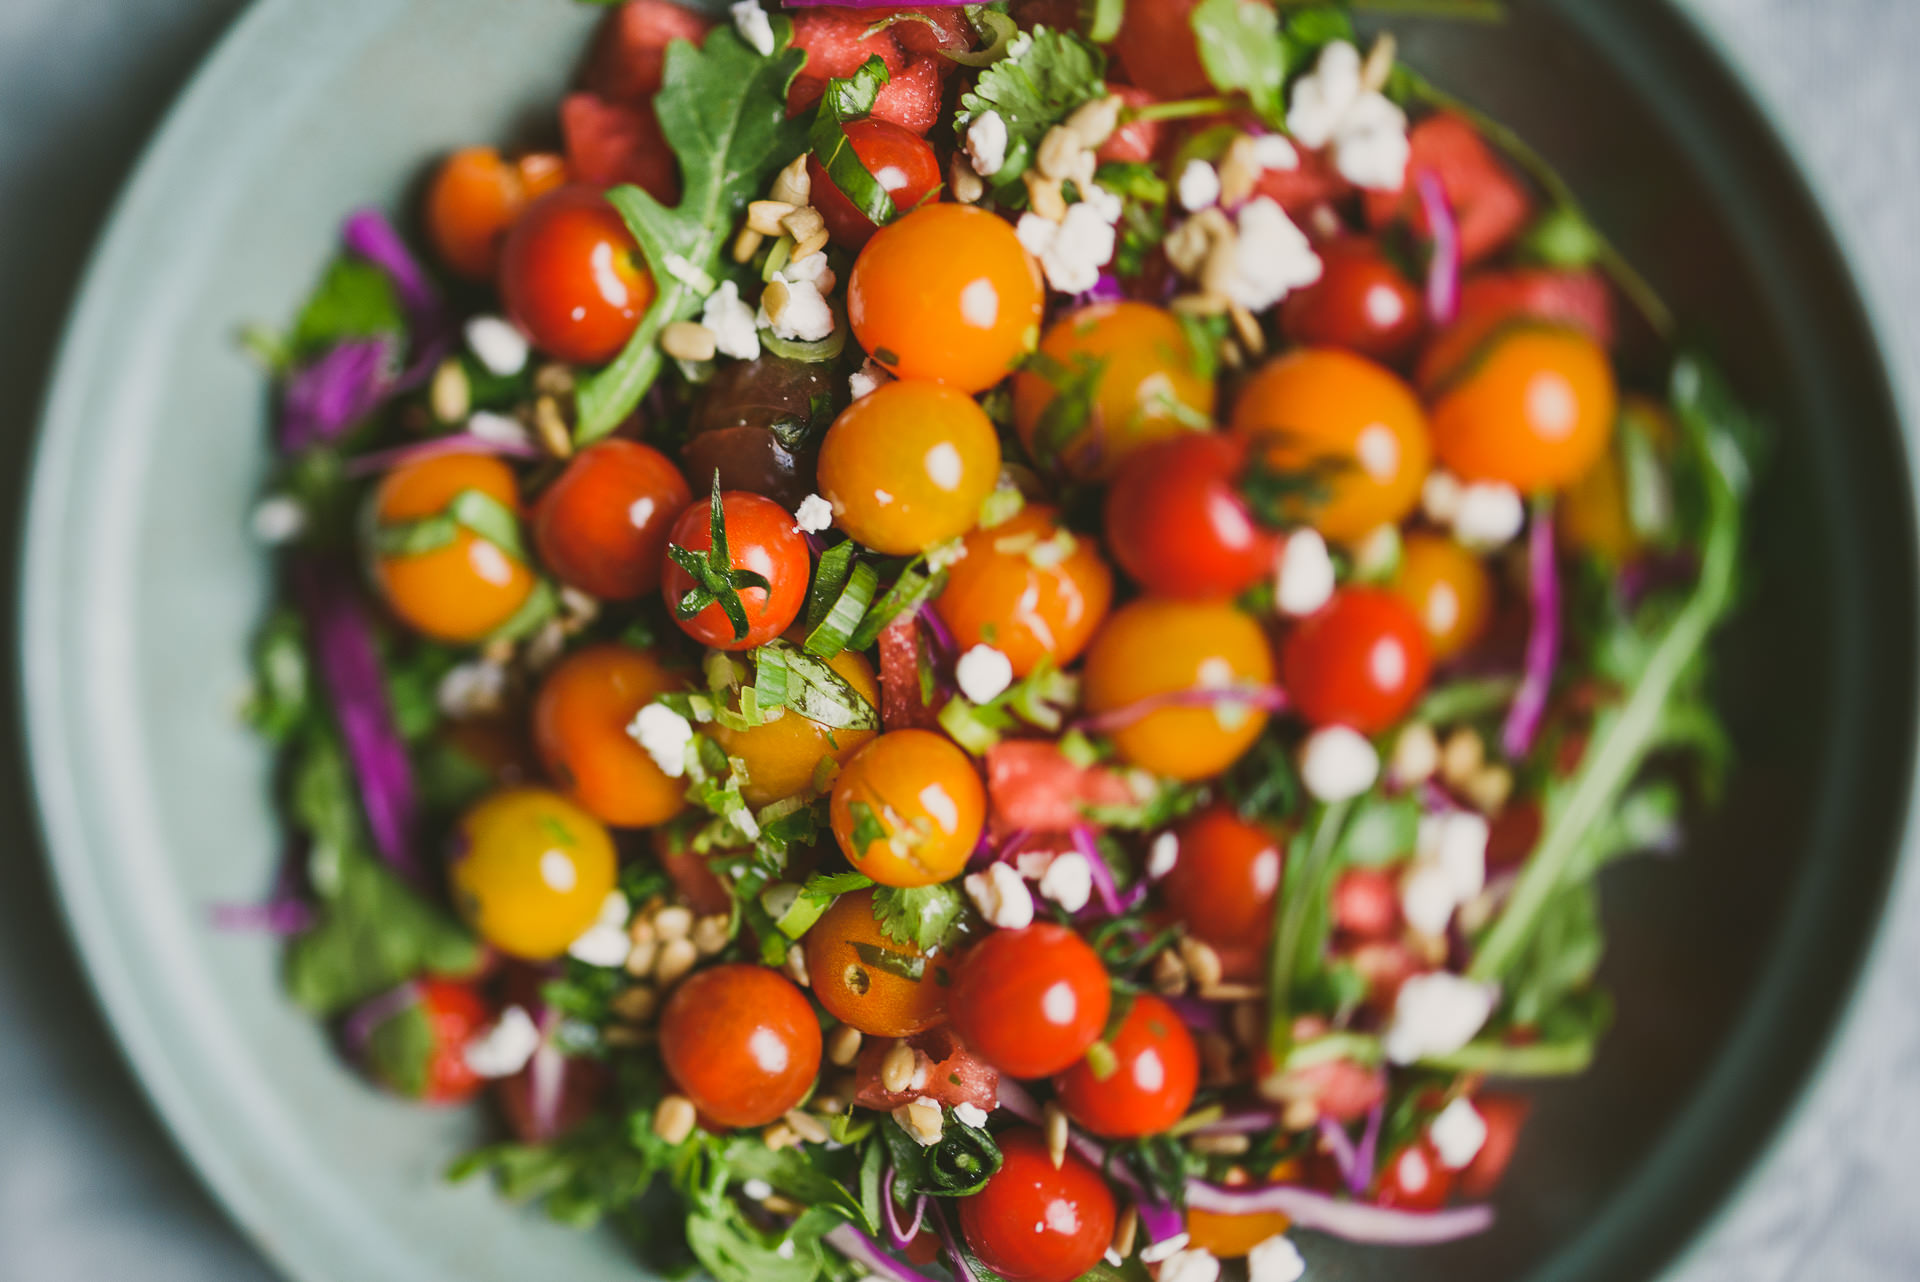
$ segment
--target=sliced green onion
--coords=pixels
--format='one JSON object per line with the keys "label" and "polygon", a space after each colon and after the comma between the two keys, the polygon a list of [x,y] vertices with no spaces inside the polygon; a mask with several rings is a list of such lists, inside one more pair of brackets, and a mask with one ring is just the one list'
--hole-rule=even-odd
{"label": "sliced green onion", "polygon": [[1112,1077],[1119,1069],[1118,1058],[1111,1045],[1104,1041],[1095,1041],[1087,1050],[1085,1058],[1090,1071],[1096,1081],[1105,1081]]}
{"label": "sliced green onion", "polygon": [[941,50],[942,56],[958,64],[978,68],[988,66],[1004,57],[1007,47],[1018,32],[1018,25],[1007,13],[982,6],[970,6],[966,13],[978,33],[992,38],[985,48],[975,51]]}
{"label": "sliced green onion", "polygon": [[810,342],[804,342],[782,338],[769,329],[758,331],[763,346],[777,356],[801,362],[820,363],[837,359],[845,349],[847,327],[845,319],[835,312],[835,329],[826,339]]}
{"label": "sliced green onion", "polygon": [[755,653],[755,685],[751,688],[757,704],[770,709],[787,707],[789,698],[789,672],[782,649],[778,646],[770,644],[760,647]]}
{"label": "sliced green onion", "polygon": [[379,557],[394,557],[424,555],[449,545],[457,536],[459,525],[449,514],[441,513],[413,521],[375,526],[370,539],[372,549]]}
{"label": "sliced green onion", "polygon": [[772,281],[774,275],[783,269],[789,262],[796,243],[791,235],[782,235],[772,246],[761,269],[761,278],[764,283]]}
{"label": "sliced green onion", "polygon": [[920,561],[915,561],[903,569],[898,579],[870,610],[860,626],[848,643],[848,648],[863,651],[871,647],[877,640],[880,632],[902,615],[918,610],[920,606],[943,590],[946,582],[946,573],[926,574],[919,569]]}
{"label": "sliced green onion", "polygon": [[824,659],[830,658],[842,652],[858,628],[877,590],[878,574],[872,565],[864,562],[857,562],[852,565],[850,574],[825,616],[807,636],[804,646],[806,653]]}
{"label": "sliced green onion", "polygon": [[517,515],[492,495],[477,489],[465,489],[456,494],[447,507],[447,513],[459,524],[523,564],[529,560]]}
{"label": "sliced green onion", "polygon": [[1001,707],[976,705],[956,694],[948,700],[937,715],[938,723],[956,743],[972,755],[982,756],[1000,742],[1005,732],[1014,728],[1014,718]]}
{"label": "sliced green onion", "polygon": [[1097,44],[1108,44],[1117,37],[1125,14],[1126,0],[1081,0],[1081,23],[1083,31],[1089,40]]}

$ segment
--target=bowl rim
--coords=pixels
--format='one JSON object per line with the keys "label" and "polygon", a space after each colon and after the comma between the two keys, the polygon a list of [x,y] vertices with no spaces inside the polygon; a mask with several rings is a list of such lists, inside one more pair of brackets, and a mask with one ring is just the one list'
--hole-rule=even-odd
{"label": "bowl rim", "polygon": [[[205,1117],[177,1060],[136,991],[129,957],[108,917],[80,811],[65,715],[51,679],[61,659],[55,602],[61,590],[55,546],[88,373],[104,361],[103,336],[112,319],[111,264],[129,255],[143,209],[162,196],[167,175],[218,110],[261,38],[302,9],[301,0],[254,0],[217,39],[165,112],[111,205],[64,323],[32,441],[26,501],[19,521],[16,668],[35,833],[52,872],[58,905],[90,987],[141,1089],[189,1164],[235,1225],[276,1269],[303,1282],[341,1282],[322,1260],[297,1248],[236,1152],[237,1142]],[[1736,1136],[1711,1136],[1711,1172],[1693,1173],[1688,1208],[1663,1225],[1640,1203],[1695,1164],[1683,1133],[1707,1124],[1701,1115],[1718,1079],[1738,1068],[1740,1043],[1762,1039],[1786,1017],[1760,988],[1739,1012],[1669,1134],[1648,1151],[1635,1178],[1609,1196],[1533,1276],[1542,1281],[1575,1270],[1616,1220],[1645,1220],[1654,1235],[1632,1260],[1635,1276],[1654,1277],[1702,1247],[1789,1132],[1854,1019],[1867,966],[1888,947],[1888,890],[1920,841],[1913,716],[1907,715],[1899,838],[1881,863],[1869,928],[1846,948],[1828,1004],[1815,1012],[1808,1037],[1790,1065],[1775,1066],[1756,1103],[1761,1123]],[[1808,256],[1832,268],[1832,285],[1872,344],[1861,359],[1875,374],[1867,395],[1886,410],[1907,448],[1907,532],[1916,548],[1911,504],[1919,492],[1910,424],[1919,394],[1893,375],[1886,356],[1896,331],[1865,281],[1864,262],[1816,194],[1795,143],[1776,109],[1714,26],[1675,0],[1658,0],[1647,10],[1672,39],[1719,78],[1709,91],[1733,104],[1819,235]]]}

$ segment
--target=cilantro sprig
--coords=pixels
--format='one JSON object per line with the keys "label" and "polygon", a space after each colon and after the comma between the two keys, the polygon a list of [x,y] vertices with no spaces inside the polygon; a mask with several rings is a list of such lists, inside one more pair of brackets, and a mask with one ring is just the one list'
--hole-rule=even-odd
{"label": "cilantro sprig", "polygon": [[672,544],[667,549],[669,558],[692,578],[696,584],[672,605],[675,617],[683,621],[693,619],[709,607],[717,604],[731,624],[735,641],[744,638],[751,628],[739,593],[743,589],[771,590],[769,579],[754,571],[734,568],[728,546],[719,474],[716,468],[711,489],[709,530],[710,546],[704,553]]}
{"label": "cilantro sprig", "polygon": [[953,125],[962,142],[972,121],[992,111],[1007,125],[1008,141],[1003,165],[987,179],[1012,203],[1023,203],[1024,193],[1006,196],[1035,159],[1042,136],[1079,107],[1105,95],[1105,58],[1098,47],[1076,33],[1036,26],[1010,43],[1005,56],[983,69],[973,89],[964,95]]}

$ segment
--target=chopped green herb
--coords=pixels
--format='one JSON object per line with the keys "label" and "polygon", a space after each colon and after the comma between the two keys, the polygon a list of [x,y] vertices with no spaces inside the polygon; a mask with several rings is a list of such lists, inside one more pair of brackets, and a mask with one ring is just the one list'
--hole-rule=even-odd
{"label": "chopped green herb", "polygon": [[744,638],[751,629],[739,593],[741,589],[757,588],[766,593],[772,587],[766,577],[754,571],[734,568],[728,547],[719,472],[716,468],[711,488],[709,529],[711,546],[704,553],[669,544],[667,556],[696,582],[673,606],[675,617],[683,621],[693,619],[710,606],[718,604],[732,627],[735,641]]}

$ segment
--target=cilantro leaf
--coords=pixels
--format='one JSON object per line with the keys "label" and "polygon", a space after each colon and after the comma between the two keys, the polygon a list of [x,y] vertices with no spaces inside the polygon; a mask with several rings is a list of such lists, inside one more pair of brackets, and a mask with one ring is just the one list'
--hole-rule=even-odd
{"label": "cilantro leaf", "polygon": [[1076,354],[1068,364],[1042,351],[1035,351],[1023,363],[1026,371],[1037,375],[1052,387],[1054,394],[1041,412],[1034,430],[1032,453],[1035,464],[1044,469],[1050,469],[1061,463],[1071,448],[1087,433],[1108,363],[1107,358]]}
{"label": "cilantro leaf", "polygon": [[726,271],[725,252],[730,233],[750,200],[765,190],[774,175],[807,148],[807,119],[787,117],[786,90],[805,61],[805,52],[791,47],[792,23],[785,15],[774,15],[775,53],[762,57],[729,26],[715,29],[702,47],[676,40],[667,49],[662,87],[653,100],[665,138],[679,161],[683,182],[683,199],[671,210],[634,185],[616,187],[607,195],[633,231],[659,292],[626,347],[613,362],[584,381],[578,390],[578,442],[585,444],[613,432],[639,402],[663,367],[658,337],[668,323],[693,316],[704,299],[682,276],[717,278]]}
{"label": "cilantro leaf", "polygon": [[956,883],[919,887],[880,887],[874,895],[874,912],[884,934],[901,944],[909,944],[924,951],[947,942],[967,906]]}
{"label": "cilantro leaf", "polygon": [[1077,34],[1036,26],[1010,43],[1006,56],[983,69],[973,89],[963,96],[955,121],[956,135],[963,140],[971,121],[989,112],[997,113],[1007,126],[1008,140],[1004,163],[989,179],[998,189],[1013,187],[1032,162],[1044,134],[1080,106],[1106,94],[1102,51]]}
{"label": "cilantro leaf", "polygon": [[1189,15],[1203,67],[1214,86],[1224,93],[1245,92],[1252,108],[1265,122],[1276,128],[1285,128],[1284,84],[1288,68],[1287,50],[1281,38],[1279,16],[1274,8],[1257,0],[1203,0]]}

